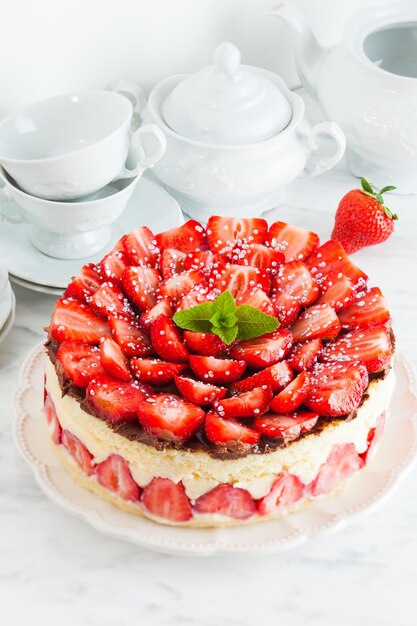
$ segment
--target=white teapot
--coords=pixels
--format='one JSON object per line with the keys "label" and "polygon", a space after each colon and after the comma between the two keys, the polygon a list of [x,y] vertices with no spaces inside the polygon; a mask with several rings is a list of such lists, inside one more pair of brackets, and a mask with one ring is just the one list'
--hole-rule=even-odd
{"label": "white teapot", "polygon": [[299,9],[290,3],[283,4],[270,13],[286,21],[294,33],[296,63],[301,80],[313,98],[319,103],[326,119],[335,120],[345,132],[348,144],[347,157],[353,174],[366,177],[379,187],[389,184],[396,185],[399,193],[417,193],[417,4],[414,0],[377,8],[371,7],[358,13],[346,24],[343,40],[336,46],[324,48],[319,45]]}
{"label": "white teapot", "polygon": [[[154,87],[148,99],[144,114],[144,122],[156,124],[165,134],[167,145],[166,152],[154,168],[154,173],[179,201],[185,211],[194,217],[203,221],[213,213],[240,216],[258,215],[279,205],[283,199],[286,186],[302,173],[315,176],[332,167],[339,161],[345,151],[345,138],[339,127],[333,123],[324,122],[310,128],[304,116],[304,102],[297,94],[290,92],[280,77],[264,69],[241,65],[239,51],[229,42],[218,47],[214,54],[214,64],[193,75],[182,75],[166,78]],[[318,149],[320,135],[327,135],[334,139],[336,146],[333,154],[310,161],[310,154]]]}

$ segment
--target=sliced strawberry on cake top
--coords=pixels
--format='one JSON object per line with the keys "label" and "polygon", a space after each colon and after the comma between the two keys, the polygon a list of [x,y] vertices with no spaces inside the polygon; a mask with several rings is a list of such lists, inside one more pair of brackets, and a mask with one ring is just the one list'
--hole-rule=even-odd
{"label": "sliced strawberry on cake top", "polygon": [[368,384],[368,373],[365,365],[359,361],[344,363],[331,362],[316,364],[311,372],[310,387],[309,393],[304,402],[305,406],[323,416],[337,417],[348,414],[359,406],[364,392]]}
{"label": "sliced strawberry on cake top", "polygon": [[295,344],[286,359],[290,367],[297,372],[306,371],[310,370],[316,362],[321,351],[323,344],[322,339],[318,338],[308,341]]}
{"label": "sliced strawberry on cake top", "polygon": [[239,246],[237,243],[230,255],[232,264],[251,266],[264,271],[272,277],[276,275],[280,267],[285,261],[284,255],[278,251],[261,244],[252,243],[252,244],[243,243]]}
{"label": "sliced strawberry on cake top", "polygon": [[98,347],[76,341],[63,341],[60,345],[56,356],[57,360],[62,366],[64,370],[66,378],[73,381],[75,385],[81,388],[85,388],[92,379],[105,373],[100,361],[100,351]]}
{"label": "sliced strawberry on cake top", "polygon": [[189,331],[185,330],[183,334],[183,339],[185,347],[191,352],[204,356],[216,356],[228,349],[228,346],[216,335],[209,333],[204,333]]}
{"label": "sliced strawberry on cake top", "polygon": [[130,301],[140,310],[145,311],[155,305],[156,301],[156,291],[160,284],[161,278],[157,270],[149,267],[131,266],[125,269],[122,276],[123,289]]}
{"label": "sliced strawberry on cake top", "polygon": [[49,331],[52,338],[59,342],[70,340],[80,341],[89,344],[98,344],[101,338],[110,335],[110,330],[106,320],[96,314],[85,304],[69,298],[62,298],[57,301],[51,320]]}
{"label": "sliced strawberry on cake top", "polygon": [[244,243],[251,244],[262,244],[265,240],[268,228],[266,220],[259,218],[235,218],[216,216],[211,216],[207,223],[207,233],[210,249],[214,252],[227,253],[231,252],[236,245]]}
{"label": "sliced strawberry on cake top", "polygon": [[307,230],[284,222],[278,221],[271,225],[267,234],[266,241],[273,249],[277,250],[283,254],[286,262],[295,261],[305,261],[316,248],[319,244],[319,237],[314,233]]}
{"label": "sliced strawberry on cake top", "polygon": [[257,287],[263,290],[268,295],[270,291],[270,279],[265,271],[249,266],[245,266],[234,264],[227,264],[224,270],[214,278],[209,280],[209,284],[214,288],[223,291],[228,290],[236,298],[249,291]]}
{"label": "sliced strawberry on cake top", "polygon": [[151,325],[151,339],[155,352],[163,359],[175,362],[187,362],[189,357],[188,352],[183,343],[179,329],[171,319],[161,314]]}
{"label": "sliced strawberry on cake top", "polygon": [[113,250],[106,255],[99,264],[100,270],[106,279],[111,281],[117,284],[121,284],[124,271],[130,266],[130,261],[124,251],[123,241],[121,239],[116,245]]}
{"label": "sliced strawberry on cake top", "polygon": [[227,394],[227,388],[210,384],[183,375],[181,376],[175,376],[175,383],[181,395],[187,400],[199,406],[209,406],[215,402],[222,399]]}
{"label": "sliced strawberry on cake top", "polygon": [[137,412],[139,420],[144,429],[153,436],[167,441],[171,441],[179,443],[184,442],[191,438],[204,422],[205,414],[201,408],[192,403],[187,401],[180,397],[172,394],[164,394],[160,393],[146,398],[141,402],[137,408]]}
{"label": "sliced strawberry on cake top", "polygon": [[255,419],[254,424],[255,429],[265,436],[273,439],[277,438],[282,439],[287,443],[297,439],[300,435],[313,429],[319,418],[318,412],[298,411],[296,413],[284,414],[279,415],[274,413],[268,413],[260,417]]}
{"label": "sliced strawberry on cake top", "polygon": [[186,369],[187,365],[186,363],[175,363],[153,358],[131,358],[130,365],[134,374],[140,381],[156,387],[160,387],[165,386],[171,383],[176,375],[181,373]]}
{"label": "sliced strawberry on cake top", "polygon": [[200,223],[191,219],[180,227],[174,228],[164,232],[157,234],[155,238],[158,246],[162,251],[168,248],[179,250],[185,253],[193,252],[197,250],[205,250],[207,247],[207,239],[205,230]]}
{"label": "sliced strawberry on cake top", "polygon": [[273,394],[270,387],[264,386],[243,393],[229,398],[225,398],[219,401],[214,402],[213,407],[214,411],[218,413],[222,417],[243,418],[256,417],[265,413],[268,409]]}
{"label": "sliced strawberry on cake top", "polygon": [[262,369],[283,360],[293,344],[293,335],[288,329],[279,329],[271,333],[241,342],[232,348],[230,353],[234,358],[242,360],[250,367],[254,369]]}
{"label": "sliced strawberry on cake top", "polygon": [[132,380],[132,375],[130,371],[129,362],[125,355],[123,353],[120,347],[113,339],[107,337],[102,339],[100,346],[100,360],[102,367],[107,374],[115,378],[126,381]]}
{"label": "sliced strawberry on cake top", "polygon": [[334,240],[329,240],[314,251],[306,263],[307,266],[320,288],[325,289],[329,287],[339,280],[343,276],[349,278],[352,284],[358,291],[364,288],[368,277],[361,269],[356,266],[346,254],[343,248],[339,242]]}
{"label": "sliced strawberry on cake top", "polygon": [[140,226],[122,238],[123,249],[129,260],[131,265],[135,266],[156,267],[159,260],[160,252],[154,235],[148,227],[144,226]]}
{"label": "sliced strawberry on cake top", "polygon": [[194,287],[206,287],[206,280],[202,271],[186,271],[161,282],[158,288],[157,297],[170,298],[175,302],[178,302],[182,298],[188,294]]}
{"label": "sliced strawberry on cake top", "polygon": [[349,306],[355,301],[356,295],[356,291],[350,279],[345,276],[341,276],[333,283],[330,286],[322,285],[324,291],[316,302],[317,305],[328,304],[337,311],[344,309]]}
{"label": "sliced strawberry on cake top", "polygon": [[153,349],[150,340],[148,337],[134,320],[121,318],[111,316],[108,321],[112,336],[120,347],[123,353],[128,357],[146,357],[153,353]]}
{"label": "sliced strawberry on cake top", "polygon": [[231,393],[242,393],[256,388],[265,386],[270,387],[273,393],[276,393],[288,385],[291,381],[293,377],[293,373],[291,368],[285,360],[272,366],[267,367],[252,375],[237,381],[230,388]]}
{"label": "sliced strawberry on cake top", "polygon": [[89,302],[91,297],[104,280],[104,277],[99,266],[92,263],[83,266],[77,275],[72,280],[67,287],[64,293],[64,296],[70,298],[74,298],[82,302],[87,303]]}
{"label": "sliced strawberry on cake top", "polygon": [[326,345],[320,354],[319,360],[328,362],[347,363],[358,360],[362,361],[366,366],[368,372],[375,373],[383,370],[388,367],[391,361],[393,353],[393,346],[390,333],[385,326],[376,326],[368,328],[358,329],[342,335]]}
{"label": "sliced strawberry on cake top", "polygon": [[228,385],[238,380],[242,375],[246,368],[246,362],[242,360],[226,359],[221,359],[210,356],[190,355],[189,360],[190,367],[198,378],[204,382],[208,382],[217,385]]}
{"label": "sliced strawberry on cake top", "polygon": [[390,315],[387,302],[381,291],[378,287],[370,288],[367,293],[363,293],[359,294],[355,301],[350,303],[352,305],[339,312],[339,319],[344,329],[352,330],[358,328],[364,328],[370,326],[375,326],[385,324],[390,320]]}
{"label": "sliced strawberry on cake top", "polygon": [[138,407],[142,400],[154,392],[151,387],[140,382],[136,381],[131,383],[118,380],[110,376],[106,375],[95,378],[91,381],[87,387],[86,396],[87,403],[92,412],[112,422],[131,421],[137,419],[137,415]]}
{"label": "sliced strawberry on cake top", "polygon": [[292,412],[299,408],[307,397],[310,389],[310,378],[309,374],[305,372],[301,372],[294,380],[270,401],[270,410],[275,413],[284,414]]}
{"label": "sliced strawberry on cake top", "polygon": [[185,262],[187,255],[186,253],[176,249],[172,248],[165,248],[162,253],[161,258],[160,265],[160,269],[163,279],[166,280],[176,275],[186,271]]}
{"label": "sliced strawberry on cake top", "polygon": [[291,330],[295,342],[317,339],[331,339],[337,336],[341,329],[341,325],[338,317],[334,309],[328,304],[314,305],[304,311],[291,326]]}
{"label": "sliced strawberry on cake top", "polygon": [[102,283],[90,298],[90,305],[93,310],[104,317],[115,316],[127,318],[134,318],[134,312],[129,301],[119,287],[109,281]]}
{"label": "sliced strawberry on cake top", "polygon": [[243,424],[237,420],[232,418],[223,418],[212,412],[207,413],[204,425],[207,438],[214,445],[227,447],[234,447],[235,444],[239,444],[248,449],[258,443],[260,437],[260,433],[252,428]]}

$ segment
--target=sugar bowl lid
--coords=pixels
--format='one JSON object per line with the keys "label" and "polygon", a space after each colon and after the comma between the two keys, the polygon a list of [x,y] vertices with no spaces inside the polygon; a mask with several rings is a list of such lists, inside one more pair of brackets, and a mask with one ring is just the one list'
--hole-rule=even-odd
{"label": "sugar bowl lid", "polygon": [[282,131],[290,121],[292,113],[291,105],[277,84],[256,69],[240,65],[240,52],[232,43],[224,43],[216,48],[213,59],[214,65],[205,68],[195,74],[190,75],[180,81],[169,94],[163,103],[162,114],[168,126],[177,133],[188,138],[210,144],[242,144],[260,142]]}

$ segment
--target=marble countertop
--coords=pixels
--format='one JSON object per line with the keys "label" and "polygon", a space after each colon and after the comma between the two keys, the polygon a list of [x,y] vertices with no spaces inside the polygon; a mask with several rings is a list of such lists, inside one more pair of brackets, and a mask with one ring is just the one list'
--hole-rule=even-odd
{"label": "marble countertop", "polygon": [[[184,558],[157,554],[101,535],[81,521],[60,510],[41,493],[30,472],[14,448],[11,433],[11,396],[16,386],[19,368],[31,347],[41,341],[56,298],[14,286],[17,302],[17,317],[11,332],[0,346],[0,607],[1,622],[8,626],[51,626],[58,623],[62,626],[120,626],[131,623],[159,626],[242,626],[265,623],[280,623],[286,626],[368,624],[372,626],[407,626],[413,623],[415,583],[417,575],[417,471],[411,472],[392,495],[370,514],[359,518],[340,532],[323,536],[282,555],[263,557]],[[400,350],[417,366],[417,198],[392,195],[390,205],[400,216],[394,235],[385,244],[367,248],[355,254],[354,261],[369,274],[373,284],[379,285],[389,300]],[[343,161],[338,167],[316,179],[300,179],[290,186],[284,206],[267,215],[268,220],[287,220],[318,232],[323,240],[329,238],[338,201],[356,182]]]}

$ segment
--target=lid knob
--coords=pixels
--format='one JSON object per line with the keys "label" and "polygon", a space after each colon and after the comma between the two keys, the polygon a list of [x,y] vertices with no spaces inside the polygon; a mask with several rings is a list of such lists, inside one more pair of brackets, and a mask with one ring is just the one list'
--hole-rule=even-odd
{"label": "lid knob", "polygon": [[241,57],[240,52],[237,47],[230,43],[226,42],[216,48],[213,55],[213,62],[219,72],[226,75],[230,79],[234,79],[236,76],[240,66]]}

